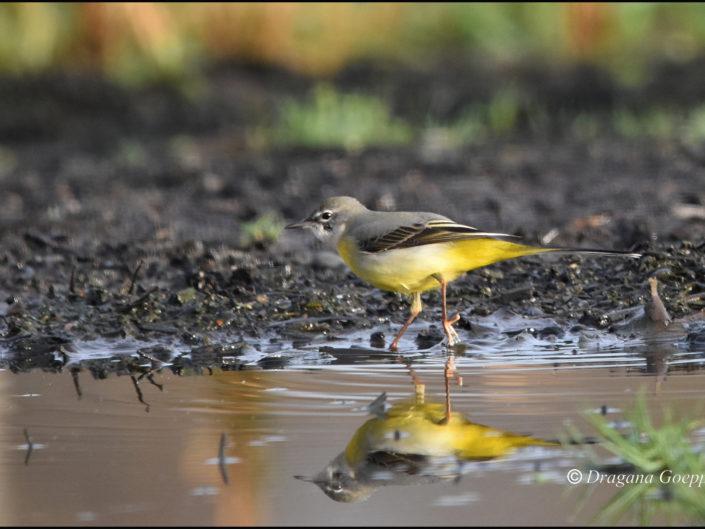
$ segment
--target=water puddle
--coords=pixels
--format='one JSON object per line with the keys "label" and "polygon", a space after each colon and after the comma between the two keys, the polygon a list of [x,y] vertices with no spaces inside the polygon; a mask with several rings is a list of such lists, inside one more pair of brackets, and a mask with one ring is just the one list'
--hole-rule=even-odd
{"label": "water puddle", "polygon": [[[555,443],[565,435],[567,422],[586,428],[584,412],[602,413],[617,424],[640,390],[677,411],[690,411],[703,399],[705,350],[697,341],[703,330],[698,322],[667,333],[603,332],[542,318],[528,319],[507,315],[477,320],[465,332],[466,346],[455,349],[455,366],[463,384],[444,376],[447,354],[440,342],[420,348],[415,337],[430,330],[423,322],[412,328],[397,355],[370,344],[372,334],[390,329],[290,338],[284,333],[257,340],[211,336],[208,343],[102,341],[34,346],[33,355],[6,342],[0,356],[0,391],[4,404],[0,410],[0,524],[213,524],[452,525],[513,523],[542,524],[589,522],[617,491],[613,486],[569,484],[568,472],[585,466],[579,449]],[[593,486],[587,502],[579,489]]]}

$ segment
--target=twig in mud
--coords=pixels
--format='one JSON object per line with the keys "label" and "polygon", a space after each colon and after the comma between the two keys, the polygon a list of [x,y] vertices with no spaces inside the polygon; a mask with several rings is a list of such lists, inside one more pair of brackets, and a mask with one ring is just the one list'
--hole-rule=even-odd
{"label": "twig in mud", "polygon": [[268,328],[300,323],[315,323],[333,320],[346,321],[355,323],[356,322],[366,321],[365,318],[355,317],[356,316],[332,315],[333,316],[311,317],[301,317],[268,323]]}
{"label": "twig in mud", "polygon": [[43,248],[49,248],[59,253],[66,255],[76,255],[76,252],[70,248],[57,243],[46,237],[37,233],[25,232],[24,237],[25,241],[36,245]]}
{"label": "twig in mud", "polygon": [[170,335],[176,334],[179,330],[174,327],[170,327],[162,326],[158,324],[144,324],[138,321],[133,322],[141,332],[149,332],[160,333]]}
{"label": "twig in mud", "polygon": [[705,299],[705,292],[700,292],[698,293],[692,294],[685,297],[685,302],[688,303],[696,303],[701,300]]}
{"label": "twig in mud", "polygon": [[75,294],[75,272],[76,268],[74,265],[71,270],[71,273],[69,281],[69,291],[71,294]]}
{"label": "twig in mud", "polygon": [[617,309],[606,312],[603,315],[603,317],[611,322],[621,319],[625,319],[634,315],[641,310],[642,306],[640,305],[638,306],[630,307],[621,309]]}
{"label": "twig in mud", "polygon": [[[145,377],[151,384],[155,386],[161,391],[163,391],[163,385],[158,383],[154,379],[154,373],[161,370],[165,363],[153,356],[147,353],[138,350],[137,353],[140,356],[150,361],[151,366],[148,370],[142,371],[137,380],[138,383],[142,381]],[[137,371],[140,369],[134,369]]]}
{"label": "twig in mud", "polygon": [[154,368],[156,366],[160,366],[164,363],[162,361],[151,355],[140,350],[137,350],[136,353],[140,356],[148,360],[152,363],[152,367]]}
{"label": "twig in mud", "polygon": [[134,375],[130,375],[130,377],[133,383],[136,392],[138,397],[139,402],[140,402],[145,405],[145,411],[148,412],[150,411],[150,405],[144,400],[142,392],[137,379],[136,379]]}
{"label": "twig in mud", "polygon": [[63,346],[61,346],[57,349],[56,353],[60,355],[62,359],[63,363],[64,366],[68,364],[70,360],[70,358],[66,351],[63,350]]}
{"label": "twig in mud", "polygon": [[133,294],[137,278],[140,271],[145,261],[141,260],[140,260],[136,268],[132,274],[128,290],[128,294]]}
{"label": "twig in mud", "polygon": [[79,380],[78,372],[79,374],[80,369],[74,368],[75,369],[71,369],[71,374],[75,390],[76,390],[77,396],[79,400],[82,398],[82,392]]}
{"label": "twig in mud", "polygon": [[226,441],[226,433],[221,433],[219,448],[218,460],[220,473],[224,484],[229,484],[229,480],[227,470],[227,465],[225,453]]}
{"label": "twig in mud", "polygon": [[158,290],[158,287],[153,287],[143,295],[134,301],[130,303],[119,309],[119,312],[124,313],[130,312],[134,308],[149,298],[149,296]]}
{"label": "twig in mud", "polygon": [[23,431],[26,442],[27,447],[27,451],[26,453],[24,462],[25,466],[27,466],[34,447],[34,445],[32,442],[30,436],[29,438],[28,430],[25,428]]}
{"label": "twig in mud", "polygon": [[145,376],[150,383],[156,387],[161,391],[163,391],[163,384],[157,383],[154,379],[154,373],[152,372],[148,372]]}

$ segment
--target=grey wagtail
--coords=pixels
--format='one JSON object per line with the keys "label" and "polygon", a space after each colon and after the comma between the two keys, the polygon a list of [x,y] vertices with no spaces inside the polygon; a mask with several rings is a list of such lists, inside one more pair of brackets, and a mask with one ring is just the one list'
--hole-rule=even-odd
{"label": "grey wagtail", "polygon": [[343,451],[315,476],[293,476],[300,480],[316,484],[333,500],[341,502],[359,502],[365,500],[380,487],[391,485],[408,485],[461,479],[463,464],[474,461],[487,461],[507,455],[518,449],[531,446],[560,447],[560,443],[512,433],[475,423],[459,412],[448,413],[442,403],[425,401],[425,386],[416,384],[415,398],[386,406],[386,393],[381,394],[368,408],[372,417],[357,429]]}
{"label": "grey wagtail", "polygon": [[410,316],[390,345],[390,350],[397,350],[400,338],[422,310],[421,293],[428,290],[440,288],[442,305],[442,324],[449,346],[458,342],[458,335],[452,326],[459,320],[459,315],[448,318],[446,303],[447,284],[466,272],[501,261],[529,255],[551,252],[568,252],[613,255],[637,258],[642,254],[625,252],[572,248],[531,246],[516,242],[516,236],[499,233],[484,232],[470,226],[459,224],[439,214],[421,212],[371,211],[353,197],[330,197],[309,216],[300,222],[287,225],[287,229],[302,228],[311,230],[318,239],[335,245],[340,256],[355,274],[375,287],[412,296]]}

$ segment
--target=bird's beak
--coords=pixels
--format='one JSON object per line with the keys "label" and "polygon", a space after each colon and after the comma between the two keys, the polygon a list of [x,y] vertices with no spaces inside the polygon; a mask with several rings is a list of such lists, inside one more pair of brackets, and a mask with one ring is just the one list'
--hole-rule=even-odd
{"label": "bird's beak", "polygon": [[304,476],[300,475],[294,475],[293,477],[298,480],[310,483],[319,484],[317,483],[321,482],[313,477]]}
{"label": "bird's beak", "polygon": [[293,223],[286,226],[285,225],[285,229],[298,229],[305,228],[310,222],[311,221],[307,218],[297,222]]}

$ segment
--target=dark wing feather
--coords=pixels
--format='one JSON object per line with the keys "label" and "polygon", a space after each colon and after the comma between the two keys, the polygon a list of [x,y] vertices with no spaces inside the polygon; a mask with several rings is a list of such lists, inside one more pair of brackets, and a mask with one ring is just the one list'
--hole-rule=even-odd
{"label": "dark wing feather", "polygon": [[379,236],[360,241],[359,245],[361,250],[366,252],[375,253],[395,248],[402,247],[403,244],[424,231],[425,227],[425,223],[416,223],[409,226],[402,226],[398,228]]}
{"label": "dark wing feather", "polygon": [[486,233],[469,226],[458,224],[449,220],[438,219],[422,223],[415,223],[409,226],[402,226],[380,236],[360,241],[360,249],[365,252],[376,253],[394,249],[399,249],[443,242],[462,240],[471,238],[494,237],[502,238],[513,236],[497,233]]}
{"label": "dark wing feather", "polygon": [[424,464],[428,461],[429,457],[418,454],[405,454],[388,451],[376,451],[368,454],[366,457],[367,462],[377,466],[386,468],[398,473],[405,473],[411,475],[417,474],[422,469]]}

